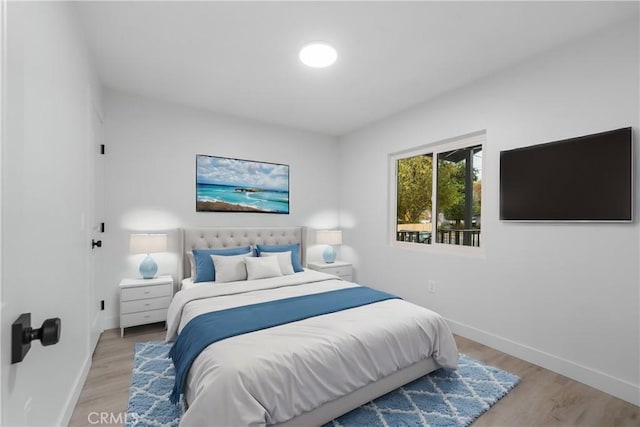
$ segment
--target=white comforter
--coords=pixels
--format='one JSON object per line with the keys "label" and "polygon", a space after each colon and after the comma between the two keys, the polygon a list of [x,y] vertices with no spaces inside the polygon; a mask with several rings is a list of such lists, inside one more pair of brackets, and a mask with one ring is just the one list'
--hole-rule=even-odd
{"label": "white comforter", "polygon": [[[230,338],[211,344],[195,360],[188,375],[185,393],[188,408],[181,421],[181,426],[259,426],[284,422],[426,358],[431,357],[442,367],[455,368],[459,354],[451,333],[443,318],[434,312],[399,299],[393,299],[283,325]],[[357,286],[323,273],[305,270],[301,273],[277,278],[202,286],[177,292],[169,308],[167,326],[167,341],[173,340],[190,319],[202,313],[249,304]]]}

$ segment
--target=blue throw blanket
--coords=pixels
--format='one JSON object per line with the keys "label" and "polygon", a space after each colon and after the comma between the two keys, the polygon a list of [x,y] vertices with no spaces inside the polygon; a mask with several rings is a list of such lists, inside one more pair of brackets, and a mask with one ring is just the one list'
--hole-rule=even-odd
{"label": "blue throw blanket", "polygon": [[202,314],[194,318],[184,327],[170,351],[169,355],[173,360],[176,372],[174,387],[169,400],[176,404],[183,391],[188,372],[194,360],[207,346],[223,339],[304,319],[399,297],[388,293],[362,286],[349,288],[243,306]]}

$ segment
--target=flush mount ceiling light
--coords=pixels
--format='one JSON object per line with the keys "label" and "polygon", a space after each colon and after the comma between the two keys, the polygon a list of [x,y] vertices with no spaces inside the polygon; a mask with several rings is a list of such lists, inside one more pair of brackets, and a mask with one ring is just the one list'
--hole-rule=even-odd
{"label": "flush mount ceiling light", "polygon": [[323,68],[331,65],[337,60],[337,51],[330,45],[323,42],[314,42],[306,45],[302,48],[299,54],[300,60],[307,66],[315,68]]}

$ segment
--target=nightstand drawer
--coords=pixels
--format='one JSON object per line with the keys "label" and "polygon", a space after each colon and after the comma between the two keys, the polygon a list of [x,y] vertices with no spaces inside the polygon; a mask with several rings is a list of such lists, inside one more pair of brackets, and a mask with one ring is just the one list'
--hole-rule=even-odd
{"label": "nightstand drawer", "polygon": [[321,271],[329,274],[333,274],[339,276],[351,276],[352,274],[352,267],[350,266],[338,266],[334,267],[324,267]]}
{"label": "nightstand drawer", "polygon": [[347,262],[341,261],[337,261],[334,263],[329,263],[309,262],[307,266],[310,269],[318,271],[329,274],[335,275],[346,281],[353,281],[353,268],[352,264]]}
{"label": "nightstand drawer", "polygon": [[140,286],[128,288],[121,288],[121,301],[129,301],[142,299],[155,298],[166,296],[170,297],[172,292],[172,283],[167,283],[169,284],[158,285]]}
{"label": "nightstand drawer", "polygon": [[166,309],[169,305],[172,298],[168,296],[166,297],[144,299],[128,301],[121,302],[121,314],[125,314],[161,309]]}
{"label": "nightstand drawer", "polygon": [[158,322],[166,321],[167,309],[161,309],[157,310],[154,310],[142,312],[120,315],[120,327],[123,328],[140,325]]}

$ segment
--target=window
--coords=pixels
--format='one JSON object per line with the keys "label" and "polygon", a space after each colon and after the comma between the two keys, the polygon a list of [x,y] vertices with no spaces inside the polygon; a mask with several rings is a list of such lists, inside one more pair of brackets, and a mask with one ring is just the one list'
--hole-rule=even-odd
{"label": "window", "polygon": [[481,241],[482,157],[485,134],[481,133],[450,141],[418,148],[391,156],[391,169],[394,173],[395,182],[391,189],[394,217],[394,241],[422,245],[453,245],[475,247],[480,247]]}

